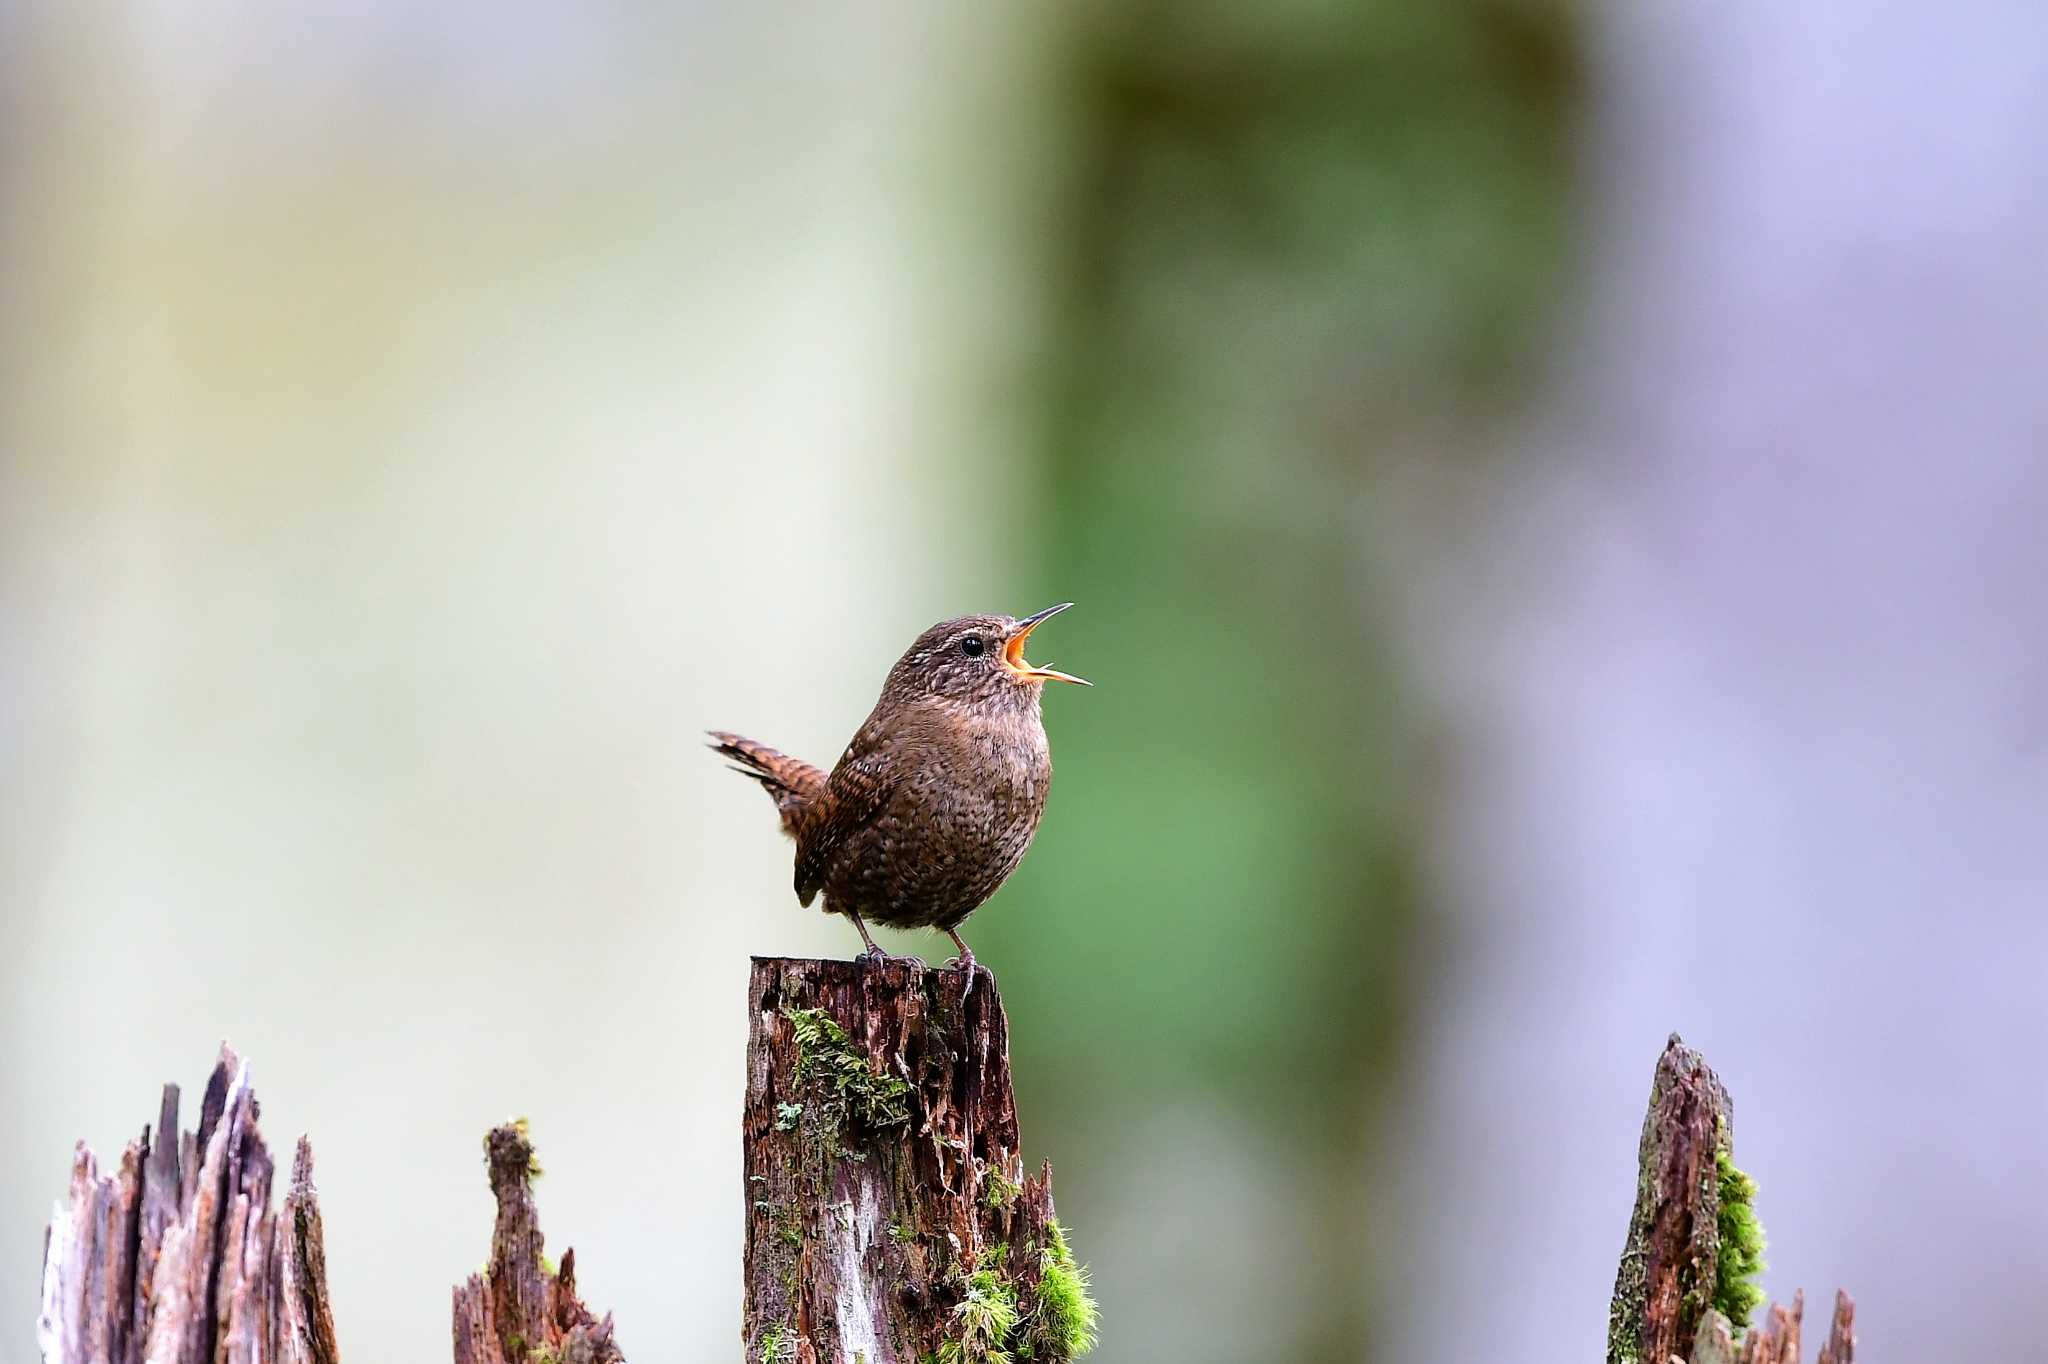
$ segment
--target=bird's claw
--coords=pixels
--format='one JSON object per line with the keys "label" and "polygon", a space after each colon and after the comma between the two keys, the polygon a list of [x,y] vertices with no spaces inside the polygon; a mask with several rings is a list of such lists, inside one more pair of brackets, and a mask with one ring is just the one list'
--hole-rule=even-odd
{"label": "bird's claw", "polygon": [[945,969],[962,971],[965,977],[962,988],[962,1001],[963,1005],[972,994],[977,972],[986,972],[987,968],[980,966],[971,951],[964,951],[959,955],[944,962]]}
{"label": "bird's claw", "polygon": [[875,966],[897,964],[908,966],[918,972],[922,972],[928,969],[927,964],[919,957],[907,954],[893,956],[877,946],[859,953],[855,959],[856,963],[865,966]]}

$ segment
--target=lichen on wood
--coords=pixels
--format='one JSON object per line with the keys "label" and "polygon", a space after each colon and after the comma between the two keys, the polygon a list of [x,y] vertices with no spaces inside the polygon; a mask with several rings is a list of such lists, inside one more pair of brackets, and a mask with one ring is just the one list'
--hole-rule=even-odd
{"label": "lichen on wood", "polygon": [[749,988],[748,1080],[743,1125],[746,1214],[744,1349],[748,1364],[1011,1364],[1063,1364],[1093,1344],[1094,1312],[1083,1274],[1054,1218],[1048,1165],[1027,1178],[1022,1169],[1003,1010],[994,982],[984,973],[969,992],[963,974],[898,960],[881,964],[756,958]]}

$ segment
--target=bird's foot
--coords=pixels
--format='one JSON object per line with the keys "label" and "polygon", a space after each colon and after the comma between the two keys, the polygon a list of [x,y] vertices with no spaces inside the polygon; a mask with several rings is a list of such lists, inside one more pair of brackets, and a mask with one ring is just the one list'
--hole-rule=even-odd
{"label": "bird's foot", "polygon": [[962,945],[962,953],[944,963],[945,969],[961,971],[965,977],[962,988],[962,1006],[972,994],[977,972],[987,972],[987,968],[980,966],[973,954]]}
{"label": "bird's foot", "polygon": [[927,970],[927,964],[919,957],[907,954],[899,955],[889,954],[878,946],[872,946],[856,955],[855,962],[864,966],[875,966],[891,964],[900,964],[908,966],[919,972]]}

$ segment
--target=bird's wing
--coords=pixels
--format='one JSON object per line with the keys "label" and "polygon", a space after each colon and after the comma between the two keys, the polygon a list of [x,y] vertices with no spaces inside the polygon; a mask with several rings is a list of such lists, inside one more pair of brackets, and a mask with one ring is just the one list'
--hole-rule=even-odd
{"label": "bird's wing", "polygon": [[826,781],[826,800],[821,803],[822,816],[798,833],[794,884],[801,904],[809,906],[828,877],[839,852],[849,838],[873,821],[885,806],[894,785],[887,749],[864,744],[865,732],[854,741]]}

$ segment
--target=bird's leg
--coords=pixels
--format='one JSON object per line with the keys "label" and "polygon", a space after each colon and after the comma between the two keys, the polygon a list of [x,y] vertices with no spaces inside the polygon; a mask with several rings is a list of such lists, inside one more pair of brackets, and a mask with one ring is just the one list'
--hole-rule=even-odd
{"label": "bird's leg", "polygon": [[842,911],[853,923],[865,944],[865,950],[857,960],[879,964],[889,960],[888,954],[876,944],[860,915],[854,911],[849,909]]}
{"label": "bird's leg", "polygon": [[921,972],[928,968],[922,959],[912,955],[892,956],[876,944],[861,917],[853,911],[839,911],[851,920],[861,935],[867,947],[855,960],[872,964],[883,964],[891,962],[905,963]]}
{"label": "bird's leg", "polygon": [[978,964],[971,949],[958,934],[957,929],[948,927],[944,930],[952,939],[959,949],[959,956],[946,964],[951,967],[963,970],[966,976],[962,997],[963,1005],[972,989]]}

